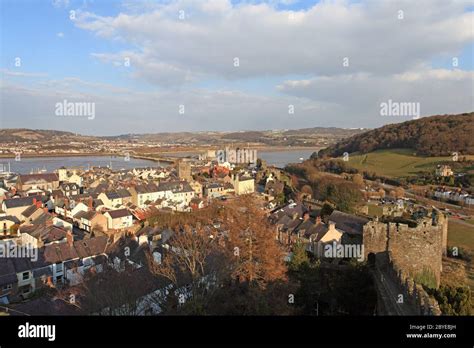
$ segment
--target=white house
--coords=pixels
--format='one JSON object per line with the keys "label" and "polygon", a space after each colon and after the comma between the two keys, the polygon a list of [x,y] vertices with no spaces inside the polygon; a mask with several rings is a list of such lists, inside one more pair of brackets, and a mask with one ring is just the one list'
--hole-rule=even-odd
{"label": "white house", "polygon": [[108,211],[104,213],[104,216],[106,216],[108,221],[108,228],[111,229],[119,229],[128,228],[132,226],[133,224],[133,217],[131,213],[126,209],[121,209],[117,210],[114,210]]}

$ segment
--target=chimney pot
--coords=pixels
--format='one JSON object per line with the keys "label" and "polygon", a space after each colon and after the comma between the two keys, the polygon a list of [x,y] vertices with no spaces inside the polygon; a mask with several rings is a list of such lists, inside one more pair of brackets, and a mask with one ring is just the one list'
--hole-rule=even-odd
{"label": "chimney pot", "polygon": [[71,248],[73,246],[74,238],[74,237],[71,232],[72,231],[67,231],[66,238],[68,244]]}

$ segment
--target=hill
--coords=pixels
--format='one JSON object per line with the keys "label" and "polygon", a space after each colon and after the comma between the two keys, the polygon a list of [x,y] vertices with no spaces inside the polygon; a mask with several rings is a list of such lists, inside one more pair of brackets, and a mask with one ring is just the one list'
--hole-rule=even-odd
{"label": "hill", "polygon": [[20,128],[21,129],[0,129],[0,143],[7,143],[20,142],[33,141],[42,142],[46,140],[49,141],[59,141],[63,140],[76,141],[84,141],[92,139],[95,139],[95,137],[79,135],[75,133],[62,131],[52,130],[36,130]]}
{"label": "hill", "polygon": [[190,132],[169,132],[138,134],[125,134],[113,136],[88,136],[69,132],[49,130],[15,129],[0,129],[0,144],[23,143],[41,143],[43,147],[46,141],[53,144],[68,144],[72,142],[85,143],[92,141],[127,142],[142,142],[161,143],[181,145],[204,145],[243,144],[278,146],[324,147],[335,143],[346,137],[361,133],[361,129],[326,128],[317,127],[300,130],[278,130],[227,132],[210,131]]}
{"label": "hill", "polygon": [[[378,150],[366,154],[354,153],[349,156],[348,165],[359,170],[361,172],[373,172],[379,175],[387,177],[403,177],[412,176],[422,172],[434,172],[437,165],[441,163],[452,163],[452,156],[433,156],[429,157],[421,156],[415,156],[412,149],[386,149],[384,150]],[[467,156],[467,159],[474,160],[474,156]]]}
{"label": "hill", "polygon": [[357,152],[362,153],[368,153],[377,150],[403,148],[408,148],[413,150],[417,155],[428,156],[451,156],[454,151],[461,155],[474,154],[474,112],[456,115],[439,115],[388,125],[359,134],[343,140],[320,151],[319,156],[326,156],[337,157],[342,155],[346,152],[351,153]]}

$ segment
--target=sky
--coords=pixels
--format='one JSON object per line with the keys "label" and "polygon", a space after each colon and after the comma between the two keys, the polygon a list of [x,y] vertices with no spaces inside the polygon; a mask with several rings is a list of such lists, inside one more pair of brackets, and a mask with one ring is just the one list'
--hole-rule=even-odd
{"label": "sky", "polygon": [[[474,5],[468,0],[361,0],[357,1],[331,0],[320,1],[298,0],[245,1],[225,0],[122,0],[0,0],[0,128],[56,129],[94,135],[188,131],[225,131],[287,129],[317,127],[372,128],[389,123],[401,122],[417,117],[412,114],[388,115],[381,112],[381,103],[417,103],[421,116],[473,112]],[[94,115],[83,115],[78,108],[71,113],[58,111],[58,105],[77,105],[83,103],[93,104]]]}

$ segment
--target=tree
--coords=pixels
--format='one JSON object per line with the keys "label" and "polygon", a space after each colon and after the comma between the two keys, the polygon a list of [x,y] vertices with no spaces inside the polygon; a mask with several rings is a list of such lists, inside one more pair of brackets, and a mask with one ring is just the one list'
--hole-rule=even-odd
{"label": "tree", "polygon": [[14,225],[10,226],[10,234],[13,235],[17,235],[19,227],[19,225],[17,224],[12,224]]}
{"label": "tree", "polygon": [[326,203],[324,203],[321,209],[320,214],[323,219],[330,216],[334,210],[334,209],[330,204]]}
{"label": "tree", "polygon": [[354,184],[360,187],[363,187],[364,185],[364,181],[362,175],[358,174],[354,174],[352,177],[352,180]]}
{"label": "tree", "polygon": [[271,226],[266,217],[264,212],[256,206],[251,197],[241,197],[232,205],[228,211],[229,226],[229,247],[234,256],[232,277],[239,282],[247,282],[264,288],[267,282],[285,279],[286,275],[286,268],[284,262],[283,251],[277,243],[273,226]]}
{"label": "tree", "polygon": [[302,194],[306,197],[307,197],[311,198],[313,195],[313,191],[310,185],[304,185],[300,190]]}
{"label": "tree", "polygon": [[427,291],[435,297],[439,304],[441,310],[444,315],[471,315],[471,292],[469,287],[456,287],[447,285],[447,286],[442,285],[439,289],[427,289]]}
{"label": "tree", "polygon": [[[234,314],[251,312],[255,314],[268,312],[264,309],[260,312],[247,306],[243,309],[242,304],[261,300],[269,285],[275,286],[275,291],[283,292],[287,269],[284,260],[284,254],[275,238],[274,228],[270,225],[264,212],[256,203],[253,196],[240,196],[234,200],[226,202],[215,202],[207,208],[197,212],[190,213],[177,220],[168,218],[167,226],[173,226],[174,235],[167,243],[167,247],[160,265],[155,266],[152,273],[167,278],[172,285],[169,298],[164,306],[165,314],[208,314],[225,313],[230,307],[235,310]],[[187,287],[189,293],[185,302],[181,304],[177,301],[175,291]],[[224,297],[230,302],[224,306],[217,306],[211,302]],[[271,301],[267,301],[263,308],[272,308]]]}
{"label": "tree", "polygon": [[227,271],[224,250],[220,250],[218,244],[216,237],[216,231],[208,226],[203,226],[199,221],[193,225],[188,224],[182,225],[177,225],[174,229],[174,234],[167,243],[167,250],[163,255],[161,264],[156,265],[152,268],[152,272],[157,275],[167,278],[170,282],[172,286],[170,292],[182,291],[188,303],[188,309],[192,307],[191,313],[196,314],[196,308],[203,306],[204,298],[206,296],[215,289],[221,279],[221,275]]}
{"label": "tree", "polygon": [[292,256],[290,261],[288,265],[289,270],[292,271],[296,271],[304,264],[309,264],[310,260],[307,253],[305,245],[301,242],[299,241],[293,246],[292,251]]}
{"label": "tree", "polygon": [[396,198],[403,198],[405,195],[405,190],[401,187],[396,187],[395,191],[394,193]]}
{"label": "tree", "polygon": [[[165,287],[166,283],[164,279],[159,279],[150,274],[146,267],[137,269],[125,262],[124,269],[119,271],[110,265],[104,263],[102,272],[89,272],[84,275],[81,282],[76,286],[65,288],[58,288],[56,297],[76,306],[85,314],[95,314],[112,316],[119,315],[142,315],[138,308],[147,301],[143,298],[157,289]],[[153,302],[161,306],[166,298],[157,296],[153,298]]]}

